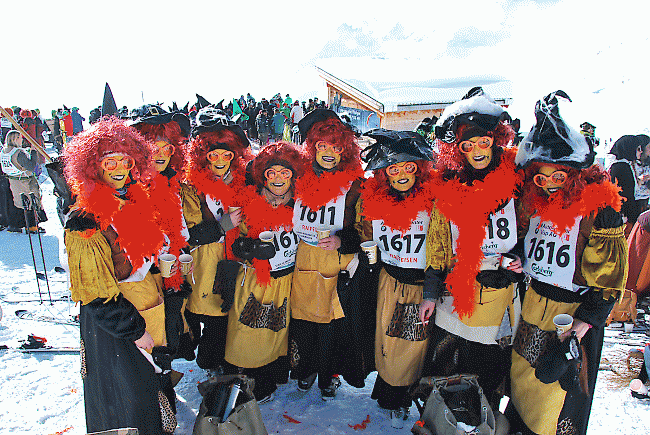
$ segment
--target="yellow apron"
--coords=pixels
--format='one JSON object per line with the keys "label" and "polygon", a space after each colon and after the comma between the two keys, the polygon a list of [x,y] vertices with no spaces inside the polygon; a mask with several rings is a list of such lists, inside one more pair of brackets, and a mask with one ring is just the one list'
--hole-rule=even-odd
{"label": "yellow apron", "polygon": [[124,297],[132,303],[146,321],[146,330],[152,336],[155,347],[160,346],[166,346],[165,317],[165,311],[163,298],[160,294],[155,280],[152,274],[148,272],[143,280],[138,282],[132,282],[118,283],[119,288]]}
{"label": "yellow apron", "polygon": [[229,313],[225,354],[226,361],[238,367],[251,368],[258,368],[274,361],[279,357],[287,354],[289,317],[290,308],[289,303],[291,289],[292,273],[277,279],[272,278],[268,286],[262,286],[257,283],[255,269],[249,266],[241,266],[237,277],[234,303]]}
{"label": "yellow apron", "polygon": [[[225,258],[225,245],[222,243],[214,242],[209,244],[200,246],[191,252],[195,266],[193,274],[194,283],[192,285],[192,292],[188,298],[186,308],[192,313],[213,316],[225,316],[228,314],[221,311],[222,297],[217,294],[213,294],[213,288],[218,262]],[[192,283],[192,275],[188,275],[188,280]]]}

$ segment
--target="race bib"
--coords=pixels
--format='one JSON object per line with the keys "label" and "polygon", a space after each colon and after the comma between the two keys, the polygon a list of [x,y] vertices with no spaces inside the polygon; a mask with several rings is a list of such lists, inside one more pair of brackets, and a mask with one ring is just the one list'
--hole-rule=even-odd
{"label": "race bib", "polygon": [[316,228],[324,225],[330,227],[330,231],[331,235],[342,229],[344,220],[346,191],[335,200],[329,202],[315,211],[302,204],[302,200],[296,200],[294,207],[294,212],[293,219],[294,227],[293,231],[306,243],[312,246],[316,246],[319,240],[317,235]]}
{"label": "race bib", "polygon": [[[513,249],[517,242],[516,217],[514,199],[511,199],[503,209],[489,215],[487,225],[485,228],[485,237],[482,243],[481,247],[483,254],[487,257],[493,256],[508,252]],[[452,244],[452,248],[454,255],[456,253],[459,231],[457,226],[451,221]]]}
{"label": "race bib", "polygon": [[271,259],[269,261],[272,271],[277,271],[292,267],[295,263],[297,248],[300,239],[298,237],[293,231],[286,232],[283,227],[276,231],[272,231],[273,235],[273,243],[276,251],[275,256]]}
{"label": "race bib", "polygon": [[[206,202],[209,209],[218,222],[224,214],[224,209],[222,204],[220,200],[217,200],[209,195],[206,195]],[[225,236],[222,236],[218,243],[225,243]]]}
{"label": "race bib", "polygon": [[394,230],[384,224],[384,220],[373,220],[373,239],[377,244],[378,248],[381,252],[381,259],[384,263],[399,267],[405,268],[424,269],[426,264],[426,235],[428,230],[429,220],[429,215],[425,212],[421,211],[411,225],[410,229],[405,233]]}
{"label": "race bib", "polygon": [[548,221],[542,222],[540,217],[535,217],[530,220],[529,228],[525,238],[525,257],[524,271],[531,277],[539,281],[574,292],[573,277],[575,270],[577,242],[581,217],[576,218],[574,225],[568,231],[564,231],[559,235],[553,231],[554,225]]}

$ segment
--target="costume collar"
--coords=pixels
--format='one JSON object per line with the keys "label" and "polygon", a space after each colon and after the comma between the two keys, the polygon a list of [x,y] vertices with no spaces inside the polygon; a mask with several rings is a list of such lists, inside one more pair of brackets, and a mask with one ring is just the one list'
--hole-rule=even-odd
{"label": "costume collar", "polygon": [[303,175],[297,179],[295,184],[296,198],[311,209],[316,210],[347,192],[354,181],[363,177],[363,169],[336,171],[322,171],[316,172],[313,167],[312,170],[307,169]]}

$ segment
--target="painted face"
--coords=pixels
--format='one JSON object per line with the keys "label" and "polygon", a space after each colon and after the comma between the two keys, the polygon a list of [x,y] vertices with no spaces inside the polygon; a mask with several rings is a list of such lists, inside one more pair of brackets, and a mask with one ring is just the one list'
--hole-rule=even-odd
{"label": "painted face", "polygon": [[390,185],[396,190],[402,192],[406,192],[412,188],[416,180],[417,164],[414,162],[402,162],[390,166],[386,168],[386,172]]}
{"label": "painted face", "polygon": [[161,172],[166,169],[175,150],[175,147],[165,140],[166,139],[159,138],[155,144],[158,148],[157,152],[153,156],[153,165],[156,171]]}
{"label": "painted face", "polygon": [[465,156],[467,160],[474,169],[484,169],[490,164],[493,154],[492,143],[493,145],[493,139],[488,136],[476,136],[458,143],[460,150]]}
{"label": "painted face", "polygon": [[228,172],[230,168],[231,162],[234,157],[234,153],[231,151],[223,149],[216,149],[211,151],[207,153],[207,158],[210,163],[210,168],[212,172],[220,178],[224,177]]}
{"label": "painted face", "polygon": [[315,144],[316,152],[316,160],[319,165],[325,169],[332,169],[336,167],[341,161],[341,153],[343,152],[343,148],[341,146],[332,144],[324,141],[320,141]]}
{"label": "painted face", "polygon": [[264,176],[266,181],[265,185],[267,189],[275,195],[280,196],[285,194],[291,186],[291,182],[293,174],[292,170],[280,165],[274,165],[265,171]]}
{"label": "painted face", "polygon": [[539,168],[537,175],[536,173],[533,179],[534,183],[541,188],[547,195],[551,195],[562,189],[564,184],[568,178],[567,173],[561,170],[556,165],[544,165]]}
{"label": "painted face", "polygon": [[126,183],[131,169],[135,166],[135,162],[132,157],[122,154],[112,155],[104,158],[100,164],[99,173],[102,180],[115,189],[121,189]]}

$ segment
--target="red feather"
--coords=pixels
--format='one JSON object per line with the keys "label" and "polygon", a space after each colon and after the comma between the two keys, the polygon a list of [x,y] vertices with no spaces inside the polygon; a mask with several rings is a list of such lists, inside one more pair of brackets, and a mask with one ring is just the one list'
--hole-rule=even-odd
{"label": "red feather", "polygon": [[343,190],[348,188],[356,179],[363,178],[363,172],[360,168],[356,170],[338,171],[331,173],[325,172],[318,177],[312,169],[306,170],[304,175],[297,179],[296,184],[296,199],[301,200],[303,204],[313,210],[317,210],[324,205],[340,196]]}

